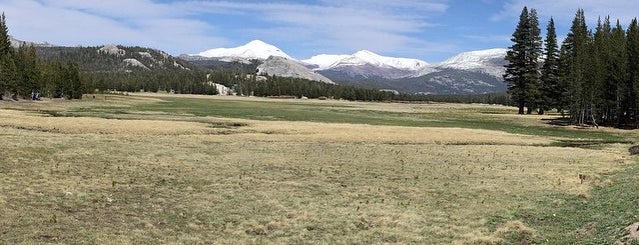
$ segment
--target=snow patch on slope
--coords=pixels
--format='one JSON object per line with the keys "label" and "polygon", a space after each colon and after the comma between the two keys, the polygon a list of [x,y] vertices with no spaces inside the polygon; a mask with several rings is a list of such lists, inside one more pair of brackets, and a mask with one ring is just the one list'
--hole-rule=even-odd
{"label": "snow patch on slope", "polygon": [[452,57],[438,65],[437,68],[446,69],[472,70],[481,71],[497,77],[501,77],[505,70],[504,66],[506,62],[505,58],[507,49],[488,49],[490,50],[485,50],[466,52],[460,54]]}
{"label": "snow patch on slope", "polygon": [[341,60],[351,57],[351,55],[337,55],[321,54],[312,57],[303,61],[303,62],[309,64],[314,65],[316,66],[315,70],[325,70],[330,68]]}
{"label": "snow patch on slope", "polygon": [[369,64],[385,67],[391,67],[403,70],[410,70],[414,71],[419,70],[430,65],[426,62],[421,60],[416,59],[404,58],[399,58],[382,56],[367,50],[363,50],[355,53],[353,56]]}
{"label": "snow patch on slope", "polygon": [[333,55],[323,54],[312,57],[302,61],[317,66],[316,70],[326,70],[337,67],[344,66],[354,66],[371,65],[386,68],[392,68],[411,71],[419,71],[430,65],[426,62],[418,59],[400,58],[382,56],[367,50],[362,50],[350,55]]}

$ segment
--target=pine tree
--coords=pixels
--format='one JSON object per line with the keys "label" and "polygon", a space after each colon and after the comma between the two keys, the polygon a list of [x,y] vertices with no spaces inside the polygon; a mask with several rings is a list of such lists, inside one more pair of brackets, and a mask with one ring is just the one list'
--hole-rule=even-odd
{"label": "pine tree", "polygon": [[[528,43],[527,52],[528,54],[526,68],[526,75],[529,85],[526,91],[526,95],[529,99],[529,103],[527,106],[527,114],[531,114],[534,109],[538,108],[541,101],[541,96],[540,89],[541,85],[540,60],[542,53],[542,42],[541,31],[539,27],[539,21],[537,16],[537,12],[535,9],[531,9],[528,18],[530,31],[530,35],[528,39]],[[543,115],[543,110],[541,112]]]}
{"label": "pine tree", "polygon": [[528,108],[527,112],[529,115],[537,105],[540,97],[538,92],[540,81],[539,59],[541,54],[541,38],[538,23],[537,13],[534,9],[529,12],[526,6],[524,7],[520,16],[519,22],[511,40],[514,44],[510,47],[505,58],[508,62],[504,76],[504,80],[508,85],[508,91],[518,108],[518,114],[524,114],[524,108]]}
{"label": "pine tree", "polygon": [[631,105],[631,108],[628,108],[628,113],[632,112],[635,116],[635,120],[639,120],[637,113],[637,108],[639,108],[637,97],[637,93],[639,90],[639,24],[636,17],[634,18],[628,28],[627,33],[627,38],[628,78],[627,76],[628,81],[626,85],[629,91],[625,93],[628,97],[626,102]]}
{"label": "pine tree", "polygon": [[507,52],[506,59],[509,63],[505,66],[506,70],[503,78],[508,85],[508,91],[512,98],[512,100],[518,108],[518,114],[524,114],[524,108],[527,102],[526,93],[527,86],[525,64],[526,66],[526,41],[529,35],[530,30],[529,25],[528,11],[527,7],[524,7],[520,15],[518,24],[512,36],[511,41],[514,43]]}
{"label": "pine tree", "polygon": [[21,45],[18,49],[16,56],[16,63],[18,74],[18,94],[25,96],[33,93],[38,92],[39,88],[38,82],[40,73],[38,69],[36,52],[34,47],[32,46]]}
{"label": "pine tree", "polygon": [[6,23],[6,19],[4,13],[0,17],[0,100],[2,100],[6,92],[13,83],[15,83],[16,75],[16,68],[13,59],[12,51],[13,51],[8,33],[8,29]]}
{"label": "pine tree", "polygon": [[17,89],[17,70],[16,66],[14,62],[13,55],[9,53],[0,57],[0,100],[5,94],[7,90],[14,93]]}
{"label": "pine tree", "polygon": [[544,111],[554,108],[561,109],[559,102],[563,93],[563,89],[559,85],[559,49],[557,39],[555,26],[553,18],[551,18],[547,26],[547,33],[546,33],[544,54],[545,58],[542,70],[540,91],[541,97],[539,107],[539,114],[544,114]]}
{"label": "pine tree", "polygon": [[585,88],[587,76],[588,65],[588,61],[591,57],[589,51],[589,45],[591,38],[590,32],[588,31],[583,10],[579,9],[576,14],[569,32],[566,38],[562,44],[562,48],[560,57],[564,71],[562,73],[561,81],[568,89],[566,94],[568,101],[571,119],[571,123],[584,124],[587,117],[587,111],[589,104],[587,93],[590,93],[590,88]]}
{"label": "pine tree", "polygon": [[0,17],[0,58],[1,58],[13,52],[13,50],[8,32],[8,28],[6,24],[6,20],[4,11]]}
{"label": "pine tree", "polygon": [[72,62],[68,62],[64,70],[65,70],[66,88],[68,89],[66,93],[68,99],[81,99],[84,92],[79,68],[77,64]]}
{"label": "pine tree", "polygon": [[607,66],[607,73],[606,80],[610,81],[606,90],[611,90],[615,98],[608,98],[608,100],[613,102],[614,109],[608,113],[613,117],[609,120],[609,124],[616,124],[618,127],[625,123],[622,119],[626,115],[630,115],[630,110],[634,104],[633,100],[634,96],[632,85],[628,83],[628,53],[626,35],[618,20],[614,29],[613,27],[610,43],[610,59]]}
{"label": "pine tree", "polygon": [[609,16],[602,22],[601,18],[598,19],[597,26],[592,43],[590,45],[590,55],[587,81],[590,83],[585,85],[587,90],[591,92],[588,97],[590,104],[590,119],[592,119],[592,123],[596,125],[602,122],[606,123],[610,121],[613,109],[615,107],[616,93],[615,84],[609,79],[610,69],[609,65],[611,61],[611,52],[612,30]]}

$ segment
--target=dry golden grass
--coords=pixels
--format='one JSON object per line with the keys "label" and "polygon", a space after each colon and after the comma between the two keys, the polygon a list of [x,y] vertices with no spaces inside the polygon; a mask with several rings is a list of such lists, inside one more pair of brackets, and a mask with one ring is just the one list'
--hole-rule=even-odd
{"label": "dry golden grass", "polygon": [[[588,197],[589,187],[606,181],[600,175],[626,166],[625,145],[609,145],[601,150],[551,147],[552,138],[511,134],[498,131],[450,128],[428,128],[247,120],[222,118],[196,118],[188,115],[152,114],[135,113],[117,116],[127,119],[111,119],[80,117],[50,117],[36,111],[96,106],[108,103],[135,111],[127,106],[154,102],[155,98],[135,97],[127,98],[116,101],[51,102],[43,103],[1,103],[0,115],[0,218],[0,243],[89,243],[112,244],[168,243],[206,244],[319,243],[327,244],[378,243],[402,244],[409,243],[498,243],[511,236],[532,237],[537,233],[519,221],[505,222],[492,231],[487,223],[490,216],[533,207],[548,192],[555,191]],[[438,110],[449,105],[413,105],[352,103],[361,108],[400,111]],[[577,174],[585,174],[588,178],[582,184]]]}

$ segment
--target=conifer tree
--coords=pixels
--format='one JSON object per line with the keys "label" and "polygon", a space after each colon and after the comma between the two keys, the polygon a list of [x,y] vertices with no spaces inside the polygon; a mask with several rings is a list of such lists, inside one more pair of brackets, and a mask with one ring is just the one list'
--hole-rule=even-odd
{"label": "conifer tree", "polygon": [[0,100],[2,100],[6,92],[13,83],[15,83],[16,74],[16,70],[12,55],[12,49],[10,39],[8,33],[8,29],[6,23],[6,19],[4,13],[0,17]]}
{"label": "conifer tree", "polygon": [[518,114],[524,114],[524,108],[528,108],[527,114],[530,114],[538,102],[539,98],[538,88],[540,81],[539,59],[541,54],[541,38],[538,23],[537,13],[534,9],[529,12],[525,6],[520,15],[519,22],[511,40],[514,43],[507,52],[506,59],[508,62],[504,76],[504,80],[508,85],[508,91],[518,108]]}
{"label": "conifer tree", "polygon": [[586,114],[589,103],[586,95],[590,93],[590,89],[585,89],[587,73],[587,64],[590,57],[589,51],[590,35],[586,23],[583,9],[579,9],[576,14],[569,32],[562,45],[561,57],[563,70],[561,80],[568,89],[566,95],[568,99],[571,121],[578,124],[583,124],[587,118]]}
{"label": "conifer tree", "polygon": [[585,85],[586,89],[590,91],[588,100],[590,103],[590,118],[594,124],[604,123],[610,121],[611,112],[615,105],[616,94],[615,84],[609,79],[610,69],[608,67],[611,61],[611,51],[610,44],[612,36],[612,30],[609,16],[602,21],[600,16],[597,23],[597,27],[591,44],[589,44],[590,54],[587,81],[590,83]]}
{"label": "conifer tree", "polygon": [[6,24],[6,20],[4,12],[0,17],[0,58],[5,56],[13,52],[13,48],[11,47],[11,43],[10,38],[8,32],[8,28]]}
{"label": "conifer tree", "polygon": [[18,49],[16,56],[16,63],[17,69],[19,76],[17,77],[18,83],[18,93],[23,96],[28,95],[32,93],[38,92],[39,88],[38,79],[39,81],[39,73],[37,63],[37,58],[34,46],[21,45]]}
{"label": "conifer tree", "polygon": [[608,102],[613,102],[612,110],[608,112],[610,119],[608,120],[609,124],[614,124],[618,126],[625,123],[624,120],[625,116],[630,114],[630,110],[634,104],[634,97],[632,85],[628,83],[628,53],[626,35],[618,20],[616,26],[613,28],[610,43],[610,59],[607,66],[607,74],[606,78],[609,82],[606,90],[611,90],[613,92],[614,98],[607,98]]}
{"label": "conifer tree", "polygon": [[[633,107],[628,109],[628,113],[633,113],[637,121],[639,118],[637,115],[637,108],[639,108],[637,97],[637,93],[639,90],[639,24],[636,17],[631,22],[628,28],[627,33],[627,46],[628,70],[627,77],[628,81],[626,85],[629,91],[625,93],[628,97],[627,103]],[[635,120],[635,124],[637,123]]]}
{"label": "conifer tree", "polygon": [[547,33],[546,33],[544,54],[545,58],[542,68],[540,91],[541,99],[540,97],[539,114],[544,114],[544,111],[554,108],[560,109],[559,102],[563,93],[564,88],[559,86],[559,49],[557,39],[555,26],[553,18],[551,18],[547,26]]}
{"label": "conifer tree", "polygon": [[0,99],[5,96],[7,91],[15,94],[17,90],[17,69],[13,57],[12,52],[7,54],[0,57]]}
{"label": "conifer tree", "polygon": [[[531,9],[528,17],[530,32],[528,39],[526,73],[529,85],[526,92],[528,99],[529,97],[530,102],[527,106],[527,114],[531,114],[534,109],[538,108],[541,101],[541,96],[540,89],[541,85],[540,60],[542,53],[542,42],[541,31],[539,27],[539,22],[536,9]],[[543,110],[541,112],[543,115]]]}
{"label": "conifer tree", "polygon": [[527,7],[524,7],[520,15],[518,24],[512,36],[511,40],[514,44],[509,49],[505,58],[509,62],[506,66],[506,72],[504,75],[504,79],[508,86],[508,91],[512,98],[512,100],[518,108],[518,114],[524,114],[524,109],[529,99],[526,97],[527,81],[525,76],[526,72],[525,68],[527,59],[526,46],[526,41],[529,35],[530,30],[529,25],[528,11]]}

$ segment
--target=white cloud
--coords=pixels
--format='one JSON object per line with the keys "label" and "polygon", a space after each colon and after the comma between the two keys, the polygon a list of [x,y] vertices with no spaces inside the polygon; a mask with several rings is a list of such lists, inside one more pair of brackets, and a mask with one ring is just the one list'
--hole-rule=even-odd
{"label": "white cloud", "polygon": [[260,33],[261,37],[284,42],[294,40],[304,43],[307,47],[318,46],[320,42],[324,44],[324,50],[338,50],[368,49],[378,52],[392,52],[419,48],[423,44],[411,37],[427,28],[439,24],[431,22],[436,17],[444,13],[448,7],[447,1],[437,0],[398,0],[394,1],[382,0],[353,0],[349,1],[333,0],[323,0],[316,4],[306,4],[282,2],[278,3],[234,2],[221,1],[203,2],[184,2],[179,4],[182,8],[194,13],[199,12],[215,14],[242,15],[260,19],[264,24],[269,22],[270,26],[258,28],[249,27],[246,32],[253,33]]}
{"label": "white cloud", "polygon": [[[297,48],[317,48],[312,51],[353,51],[357,49],[368,49],[377,52],[398,52],[408,53],[413,50],[435,49],[450,46],[444,43],[430,43],[413,37],[424,33],[427,28],[439,25],[436,21],[448,8],[448,0],[319,0],[313,3],[297,1],[202,1],[108,0],[0,0],[0,9],[6,12],[10,34],[18,38],[33,41],[44,41],[61,45],[100,45],[108,43],[148,46],[161,49],[173,54],[198,52],[206,49],[233,44],[229,39],[244,35],[247,39],[262,38],[266,41],[286,43],[297,42]],[[221,29],[230,22],[239,22],[233,29]]]}
{"label": "white cloud", "polygon": [[80,45],[86,46],[113,43],[128,45],[138,45],[161,49],[176,54],[185,51],[185,45],[196,47],[193,51],[200,50],[213,45],[222,45],[229,42],[219,35],[210,35],[216,27],[201,21],[187,18],[167,5],[154,3],[146,0],[130,1],[123,0],[109,1],[99,1],[43,0],[39,1],[31,0],[0,1],[0,8],[6,13],[9,33],[17,38],[32,41],[46,41],[54,44],[71,46]]}

